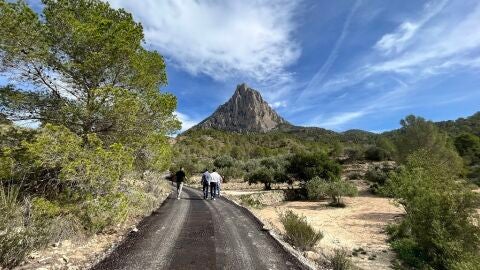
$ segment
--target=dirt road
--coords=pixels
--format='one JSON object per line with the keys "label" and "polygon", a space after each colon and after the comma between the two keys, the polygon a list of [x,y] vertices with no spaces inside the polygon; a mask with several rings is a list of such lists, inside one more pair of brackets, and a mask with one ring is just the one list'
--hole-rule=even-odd
{"label": "dirt road", "polygon": [[172,194],[163,206],[158,209],[153,215],[145,219],[138,227],[139,231],[130,235],[111,255],[96,265],[93,269],[140,269],[144,270],[151,269],[302,269],[294,257],[288,254],[265,232],[261,230],[260,225],[240,208],[221,198],[214,201],[202,199],[201,192],[190,188],[184,188],[181,200],[176,200]]}

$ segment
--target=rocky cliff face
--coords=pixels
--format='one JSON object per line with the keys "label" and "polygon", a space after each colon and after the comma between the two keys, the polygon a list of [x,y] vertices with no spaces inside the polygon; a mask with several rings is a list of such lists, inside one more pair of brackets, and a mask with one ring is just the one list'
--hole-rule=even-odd
{"label": "rocky cliff face", "polygon": [[290,124],[281,117],[264,101],[259,92],[249,87],[245,84],[237,85],[237,88],[234,94],[226,103],[222,105],[210,116],[197,125],[196,128],[211,128],[230,131],[241,132],[266,132],[276,128],[280,125],[288,125]]}

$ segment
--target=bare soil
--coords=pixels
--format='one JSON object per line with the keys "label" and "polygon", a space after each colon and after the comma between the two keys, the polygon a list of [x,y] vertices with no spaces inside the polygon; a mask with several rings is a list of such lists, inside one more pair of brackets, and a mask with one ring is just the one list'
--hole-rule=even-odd
{"label": "bare soil", "polygon": [[[368,186],[366,182],[361,180],[355,180],[359,190],[359,197],[345,198],[344,202],[348,205],[344,208],[336,208],[328,206],[328,201],[299,201],[279,202],[267,205],[260,209],[251,209],[253,213],[272,229],[281,235],[285,232],[279,220],[279,214],[286,210],[292,210],[296,213],[305,216],[308,222],[316,229],[323,233],[324,237],[315,248],[316,252],[325,256],[331,255],[334,249],[343,248],[352,253],[354,249],[362,249],[356,256],[352,255],[351,259],[356,266],[365,269],[391,269],[391,261],[395,255],[387,243],[386,225],[401,217],[404,212],[389,199],[371,195],[367,190]],[[227,190],[223,192],[230,197],[237,197],[246,194],[268,194],[268,192],[257,190]]]}

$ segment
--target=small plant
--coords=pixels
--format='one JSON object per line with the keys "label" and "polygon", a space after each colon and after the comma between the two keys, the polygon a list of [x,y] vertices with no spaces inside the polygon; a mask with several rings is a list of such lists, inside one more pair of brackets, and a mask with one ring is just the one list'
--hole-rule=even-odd
{"label": "small plant", "polygon": [[307,250],[311,250],[316,244],[319,241],[323,238],[323,234],[321,232],[317,232],[312,226],[308,224],[305,218],[295,214],[292,210],[288,210],[280,215],[280,220],[284,227],[286,232],[286,240],[293,245],[303,251]]}
{"label": "small plant", "polygon": [[256,208],[258,209],[263,208],[264,205],[257,199],[252,198],[252,196],[250,195],[242,195],[241,197],[240,195],[241,204],[249,207]]}
{"label": "small plant", "polygon": [[349,258],[348,259],[348,254],[347,250],[343,249],[335,249],[333,255],[329,258],[330,262],[330,267],[334,270],[346,270],[353,269],[353,265]]}

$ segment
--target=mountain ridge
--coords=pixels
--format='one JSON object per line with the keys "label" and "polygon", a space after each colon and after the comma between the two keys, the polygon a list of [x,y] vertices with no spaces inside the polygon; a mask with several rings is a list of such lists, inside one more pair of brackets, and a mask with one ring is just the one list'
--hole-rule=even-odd
{"label": "mountain ridge", "polygon": [[262,97],[260,93],[256,90],[247,86],[245,83],[237,85],[237,86],[235,91],[231,98],[225,103],[217,108],[214,113],[192,128],[193,129],[205,129],[212,128],[226,131],[241,132],[267,132],[275,129],[281,125],[291,125],[291,124],[274,111]]}

